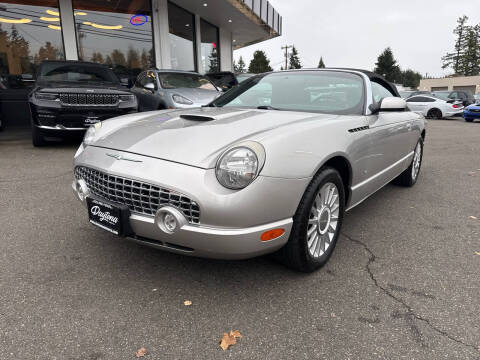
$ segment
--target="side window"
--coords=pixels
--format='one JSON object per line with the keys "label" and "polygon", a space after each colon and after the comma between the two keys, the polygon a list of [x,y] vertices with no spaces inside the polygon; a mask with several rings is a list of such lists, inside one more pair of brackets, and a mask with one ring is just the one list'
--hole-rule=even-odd
{"label": "side window", "polygon": [[420,97],[416,96],[412,97],[411,97],[407,99],[407,102],[420,102],[422,101]]}
{"label": "side window", "polygon": [[372,82],[372,88],[373,98],[374,102],[379,103],[383,98],[396,96],[391,92],[391,91],[382,85],[376,82]]}
{"label": "side window", "polygon": [[451,99],[455,99],[458,98],[458,93],[456,92],[452,92],[448,97]]}
{"label": "side window", "polygon": [[425,100],[423,101],[428,102],[434,102],[437,100],[430,98],[426,97],[424,98]]}
{"label": "side window", "polygon": [[142,82],[143,78],[147,75],[145,74],[147,73],[143,72],[139,74],[137,78],[134,86],[137,87],[141,87],[139,88],[143,87]]}

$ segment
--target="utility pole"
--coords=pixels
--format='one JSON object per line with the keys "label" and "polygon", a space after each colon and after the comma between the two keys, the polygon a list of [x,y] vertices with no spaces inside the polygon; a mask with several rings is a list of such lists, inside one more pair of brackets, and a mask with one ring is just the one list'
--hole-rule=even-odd
{"label": "utility pole", "polygon": [[288,70],[288,49],[292,48],[292,45],[286,45],[280,48],[283,50],[285,50],[285,68],[283,69]]}

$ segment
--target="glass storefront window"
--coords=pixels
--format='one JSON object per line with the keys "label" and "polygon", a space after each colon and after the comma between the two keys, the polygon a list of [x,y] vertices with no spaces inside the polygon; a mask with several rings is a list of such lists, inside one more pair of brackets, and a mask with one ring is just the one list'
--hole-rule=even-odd
{"label": "glass storefront window", "polygon": [[181,70],[196,71],[195,56],[195,18],[193,14],[169,2],[168,5],[169,29],[170,54],[171,58],[171,68]]}
{"label": "glass storefront window", "polygon": [[130,85],[134,82],[137,75],[142,71],[154,66],[154,55],[152,29],[151,4],[150,0],[123,0],[107,1],[85,0],[73,0],[73,4],[79,57],[80,60],[106,64],[123,80],[128,78]]}
{"label": "glass storefront window", "polygon": [[216,72],[220,71],[219,42],[219,32],[217,27],[201,19],[201,25],[200,23],[201,33],[201,59],[204,73],[208,73]]}
{"label": "glass storefront window", "polygon": [[13,89],[21,89],[33,84],[33,76],[40,62],[44,60],[64,60],[64,51],[57,0],[26,0],[19,2],[0,2],[0,90]]}

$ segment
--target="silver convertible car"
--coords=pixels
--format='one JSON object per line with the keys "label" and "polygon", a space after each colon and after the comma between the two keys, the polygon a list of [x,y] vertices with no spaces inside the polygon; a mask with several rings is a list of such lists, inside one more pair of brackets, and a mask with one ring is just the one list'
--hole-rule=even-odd
{"label": "silver convertible car", "polygon": [[309,273],[325,264],[334,250],[345,213],[391,181],[404,186],[415,185],[420,172],[425,134],[425,119],[420,115],[410,112],[394,86],[379,76],[366,71],[343,69],[323,69],[274,72],[252,77],[203,108],[159,111],[128,115],[101,122],[89,128],[74,160],[74,192],[86,208],[85,214],[91,223],[114,234],[157,248],[181,254],[224,259],[242,259],[273,253],[288,266]]}

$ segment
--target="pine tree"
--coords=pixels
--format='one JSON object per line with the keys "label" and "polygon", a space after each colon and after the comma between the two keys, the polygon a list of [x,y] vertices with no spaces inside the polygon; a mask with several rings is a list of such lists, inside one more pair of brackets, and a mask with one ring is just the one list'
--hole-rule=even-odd
{"label": "pine tree", "polygon": [[300,61],[297,50],[294,45],[290,54],[289,63],[289,69],[298,69],[302,68]]}
{"label": "pine tree", "polygon": [[323,57],[321,57],[318,65],[318,68],[324,68],[326,67],[324,61],[323,62]]}
{"label": "pine tree", "polygon": [[216,48],[213,48],[212,51],[209,56],[209,68],[208,73],[214,73],[220,71],[219,66],[219,62],[217,50]]}
{"label": "pine tree", "polygon": [[469,18],[465,15],[457,20],[457,27],[455,28],[453,33],[457,36],[454,48],[454,52],[448,53],[442,58],[443,64],[442,69],[452,68],[455,74],[462,74],[462,62],[464,59],[465,50],[466,48],[467,36],[469,32],[467,22]]}
{"label": "pine tree", "polygon": [[242,57],[243,56],[240,56],[237,67],[238,69],[237,73],[245,73],[246,69],[246,65]]}
{"label": "pine tree", "polygon": [[273,70],[270,65],[270,61],[267,57],[264,51],[260,50],[256,50],[253,55],[253,58],[249,65],[248,72],[257,74],[267,72],[273,71]]}
{"label": "pine tree", "polygon": [[393,53],[390,47],[388,47],[380,54],[377,60],[376,66],[374,72],[384,76],[388,81],[395,83],[401,81],[401,71],[393,55]]}
{"label": "pine tree", "polygon": [[402,79],[401,83],[404,87],[408,87],[414,89],[418,88],[421,78],[422,80],[422,75],[419,73],[415,71],[409,69],[405,71],[402,71]]}

